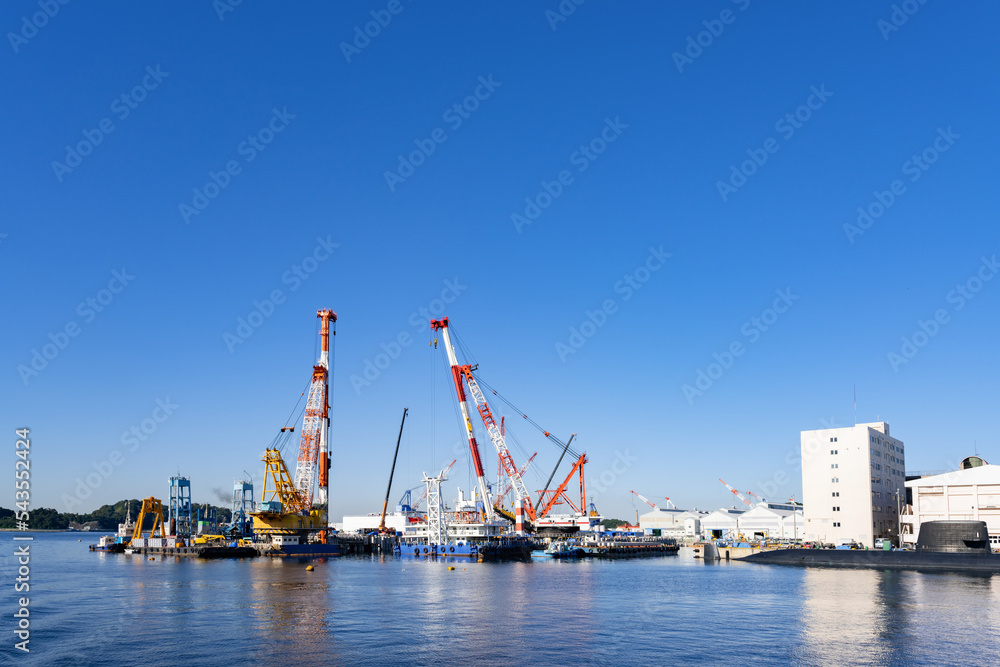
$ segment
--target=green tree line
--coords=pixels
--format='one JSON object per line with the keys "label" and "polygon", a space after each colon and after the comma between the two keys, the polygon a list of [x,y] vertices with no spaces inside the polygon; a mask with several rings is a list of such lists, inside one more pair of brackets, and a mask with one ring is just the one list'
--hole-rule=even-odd
{"label": "green tree line", "polygon": [[[50,508],[35,508],[31,510],[27,524],[30,529],[67,530],[72,522],[82,524],[97,521],[101,530],[115,531],[120,523],[124,523],[126,516],[126,504],[130,503],[132,519],[135,520],[142,506],[142,501],[137,499],[119,501],[112,505],[104,505],[89,514],[62,513]],[[216,520],[220,523],[228,523],[231,519],[231,509],[206,504],[192,503],[192,517],[195,522],[200,515],[200,511],[204,508],[216,510]],[[15,511],[0,507],[0,529],[16,529]],[[168,520],[168,503],[164,503],[164,521]]]}

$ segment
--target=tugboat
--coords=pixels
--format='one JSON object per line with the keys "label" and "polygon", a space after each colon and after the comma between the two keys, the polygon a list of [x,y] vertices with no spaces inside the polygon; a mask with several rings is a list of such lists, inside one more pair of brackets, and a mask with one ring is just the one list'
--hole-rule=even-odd
{"label": "tugboat", "polygon": [[572,545],[562,541],[553,541],[543,552],[551,558],[560,559],[571,559],[584,557],[586,553],[583,547],[576,545]]}
{"label": "tugboat", "polygon": [[98,543],[89,547],[90,551],[102,551],[112,553],[124,553],[135,529],[135,524],[132,520],[130,510],[130,501],[126,501],[126,517],[125,522],[118,525],[118,529],[116,535],[104,535],[100,537]]}

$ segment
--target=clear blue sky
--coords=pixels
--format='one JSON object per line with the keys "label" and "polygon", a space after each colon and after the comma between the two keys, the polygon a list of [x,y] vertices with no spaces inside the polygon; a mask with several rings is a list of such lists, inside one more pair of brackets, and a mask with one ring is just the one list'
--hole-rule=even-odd
{"label": "clear blue sky", "polygon": [[[333,308],[339,315],[333,383],[332,515],[378,510],[403,406],[411,409],[392,498],[450,460],[461,434],[442,350],[434,351],[421,314],[448,288],[458,294],[445,310],[488,381],[538,422],[589,455],[588,480],[606,516],[633,516],[630,489],[688,507],[715,508],[733,500],[717,479],[782,500],[802,489],[795,461],[801,430],[853,423],[852,387],[856,384],[858,421],[887,420],[906,445],[908,469],[945,469],[973,451],[1000,460],[996,380],[1000,290],[990,259],[1000,250],[996,193],[998,9],[993,3],[912,3],[915,14],[893,16],[893,3],[586,2],[556,19],[559,3],[348,3],[278,6],[247,1],[223,13],[208,0],[177,7],[62,5],[48,18],[36,2],[17,1],[3,6],[4,82],[0,271],[3,279],[2,420],[12,462],[16,426],[32,428],[32,505],[60,508],[90,472],[112,470],[76,509],[84,512],[123,497],[165,496],[170,474],[190,475],[196,501],[212,500],[246,469],[261,481],[260,455],[292,410],[316,360],[317,308]],[[512,419],[517,461],[539,451],[528,486],[538,489],[557,458],[550,443]],[[352,380],[400,333],[413,341],[367,386]],[[282,301],[244,341],[223,338],[276,289]],[[471,487],[467,456],[460,446],[451,486]],[[121,435],[155,417],[146,440],[130,451]],[[608,302],[609,309],[585,339],[570,335]],[[37,375],[23,370],[60,342]],[[495,475],[496,459],[482,435],[487,471]],[[860,206],[874,214],[856,229]]]}

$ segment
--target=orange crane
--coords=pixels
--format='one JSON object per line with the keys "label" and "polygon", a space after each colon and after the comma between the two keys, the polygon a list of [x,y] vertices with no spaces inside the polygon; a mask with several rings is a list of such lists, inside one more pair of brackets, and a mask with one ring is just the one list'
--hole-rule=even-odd
{"label": "orange crane", "polygon": [[[538,518],[544,518],[554,506],[563,502],[571,506],[577,514],[586,514],[587,508],[585,486],[584,466],[588,461],[586,453],[582,453],[579,457],[562,483],[555,491],[541,490],[538,503],[542,508],[537,514]],[[580,504],[579,508],[566,493],[566,488],[569,482],[579,470]]]}

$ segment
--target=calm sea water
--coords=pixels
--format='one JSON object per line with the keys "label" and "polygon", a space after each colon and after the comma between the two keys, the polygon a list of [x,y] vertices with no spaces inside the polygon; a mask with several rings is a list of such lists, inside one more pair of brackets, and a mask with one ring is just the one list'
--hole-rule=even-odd
{"label": "calm sea water", "polygon": [[793,568],[735,563],[707,563],[685,556],[643,560],[477,564],[459,563],[449,572],[446,563],[387,558],[343,558],[314,563],[315,571],[307,572],[304,563],[258,559],[238,561],[160,560],[88,552],[86,545],[97,537],[70,533],[36,534],[31,547],[31,654],[14,651],[13,535],[5,532],[0,566],[6,590],[2,629],[4,663],[62,665],[387,664],[607,664],[1000,665],[1000,576]]}

